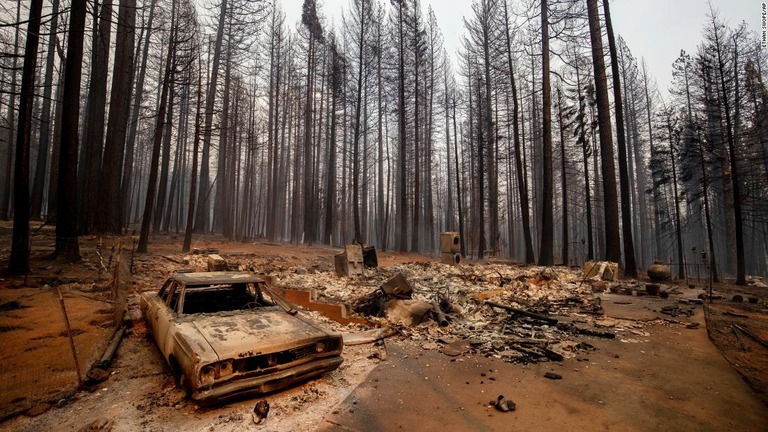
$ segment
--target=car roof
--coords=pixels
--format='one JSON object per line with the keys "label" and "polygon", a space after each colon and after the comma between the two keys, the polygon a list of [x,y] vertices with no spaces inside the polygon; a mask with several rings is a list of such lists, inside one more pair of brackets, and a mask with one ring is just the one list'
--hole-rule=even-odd
{"label": "car roof", "polygon": [[226,283],[247,283],[264,282],[259,276],[253,273],[234,271],[218,271],[216,272],[201,272],[179,273],[174,273],[171,278],[185,285],[213,284]]}

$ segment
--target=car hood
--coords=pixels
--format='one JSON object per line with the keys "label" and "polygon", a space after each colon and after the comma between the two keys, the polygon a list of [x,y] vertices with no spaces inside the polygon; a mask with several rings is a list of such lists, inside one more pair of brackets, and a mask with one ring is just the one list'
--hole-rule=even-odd
{"label": "car hood", "polygon": [[213,349],[220,359],[248,357],[260,354],[280,351],[304,345],[320,338],[327,337],[328,333],[298,318],[287,313],[281,309],[272,310],[243,311],[213,314],[201,314],[187,317],[185,324],[194,327]]}

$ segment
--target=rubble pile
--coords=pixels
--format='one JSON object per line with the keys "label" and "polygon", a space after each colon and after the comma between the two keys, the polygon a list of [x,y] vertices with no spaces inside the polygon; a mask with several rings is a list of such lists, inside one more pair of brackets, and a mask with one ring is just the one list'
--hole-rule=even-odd
{"label": "rubble pile", "polygon": [[[451,356],[471,351],[513,362],[560,361],[594,349],[588,340],[595,337],[614,338],[616,331],[630,331],[629,327],[615,322],[601,326],[602,310],[599,297],[594,295],[591,282],[598,278],[586,279],[581,271],[565,268],[527,267],[496,264],[461,266],[448,266],[438,263],[410,263],[396,266],[367,270],[364,275],[356,278],[338,277],[331,272],[317,272],[313,274],[299,274],[289,271],[273,275],[278,285],[296,289],[314,289],[326,302],[351,304],[354,310],[376,322],[395,326],[413,342],[429,349],[438,349]],[[386,286],[396,279],[406,280],[409,288],[395,293]],[[416,317],[410,323],[403,315]],[[429,324],[416,325],[430,317]]]}

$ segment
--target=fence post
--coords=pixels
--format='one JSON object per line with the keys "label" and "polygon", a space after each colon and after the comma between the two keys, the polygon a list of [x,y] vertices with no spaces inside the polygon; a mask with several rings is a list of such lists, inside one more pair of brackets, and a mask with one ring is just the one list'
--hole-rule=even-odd
{"label": "fence post", "polygon": [[56,286],[56,290],[59,299],[62,312],[64,317],[70,345],[74,361],[78,379],[78,385],[82,385],[83,382],[81,374],[74,341],[63,297],[60,290],[59,286]]}

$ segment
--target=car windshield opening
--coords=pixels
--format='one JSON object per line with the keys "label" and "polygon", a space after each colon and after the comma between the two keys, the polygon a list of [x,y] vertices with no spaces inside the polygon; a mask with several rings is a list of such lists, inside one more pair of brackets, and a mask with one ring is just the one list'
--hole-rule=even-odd
{"label": "car windshield opening", "polygon": [[186,289],[182,314],[213,313],[218,312],[233,311],[252,308],[254,304],[258,304],[258,300],[253,287],[246,284],[216,284],[218,285],[187,286]]}

